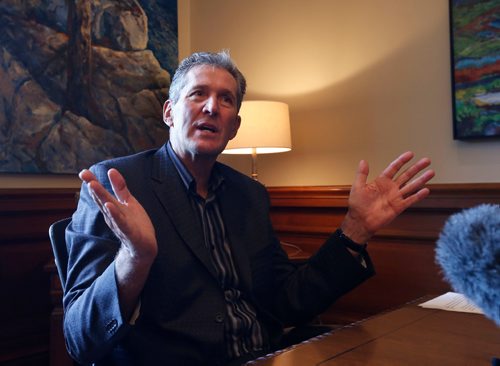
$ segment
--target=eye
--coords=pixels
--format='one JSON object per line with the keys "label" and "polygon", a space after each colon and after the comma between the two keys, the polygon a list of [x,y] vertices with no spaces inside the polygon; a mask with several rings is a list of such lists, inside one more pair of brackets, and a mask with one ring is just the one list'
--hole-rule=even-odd
{"label": "eye", "polygon": [[234,97],[233,99],[232,95],[223,95],[221,99],[223,105],[229,106],[233,106],[234,104]]}
{"label": "eye", "polygon": [[190,97],[194,98],[203,96],[203,91],[198,89],[197,90],[193,90],[189,95]]}

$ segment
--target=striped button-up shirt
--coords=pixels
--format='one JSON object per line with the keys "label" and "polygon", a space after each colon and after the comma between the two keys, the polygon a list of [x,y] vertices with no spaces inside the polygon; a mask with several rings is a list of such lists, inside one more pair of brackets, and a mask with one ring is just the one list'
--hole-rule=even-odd
{"label": "striped button-up shirt", "polygon": [[206,199],[197,194],[195,180],[174,152],[169,142],[167,148],[168,153],[174,164],[187,190],[191,201],[198,214],[203,228],[205,244],[210,253],[220,286],[225,298],[227,315],[225,319],[225,335],[227,354],[230,359],[236,358],[249,353],[253,353],[264,349],[262,329],[256,317],[256,310],[240,290],[240,279],[232,256],[231,247],[225,232],[225,228],[216,195],[223,187],[225,179],[214,170],[210,179],[208,195]]}

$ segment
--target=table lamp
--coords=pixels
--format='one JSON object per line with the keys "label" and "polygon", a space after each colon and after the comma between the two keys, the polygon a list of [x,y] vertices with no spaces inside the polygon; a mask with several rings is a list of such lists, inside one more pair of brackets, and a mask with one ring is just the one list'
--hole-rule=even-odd
{"label": "table lamp", "polygon": [[229,141],[229,142],[222,154],[252,154],[252,178],[258,181],[257,164],[257,154],[262,154],[284,152],[291,150],[291,137],[288,105],[282,102],[268,101],[244,101],[240,109],[241,125],[235,138]]}

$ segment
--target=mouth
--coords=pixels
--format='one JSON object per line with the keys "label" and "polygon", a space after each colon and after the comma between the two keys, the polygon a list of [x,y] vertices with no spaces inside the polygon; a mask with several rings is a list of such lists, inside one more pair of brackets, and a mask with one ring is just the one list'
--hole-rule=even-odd
{"label": "mouth", "polygon": [[219,132],[218,131],[218,129],[213,125],[204,123],[197,126],[197,129],[201,131],[207,131],[213,133]]}

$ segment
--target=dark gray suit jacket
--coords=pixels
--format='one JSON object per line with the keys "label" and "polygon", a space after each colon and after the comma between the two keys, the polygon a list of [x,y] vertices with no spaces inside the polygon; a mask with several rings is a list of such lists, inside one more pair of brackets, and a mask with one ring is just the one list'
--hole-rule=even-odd
{"label": "dark gray suit jacket", "polygon": [[[69,253],[68,276],[63,302],[65,311],[64,328],[68,350],[75,359],[82,363],[148,365],[215,365],[225,363],[224,320],[226,313],[224,294],[218,283],[209,253],[204,245],[203,234],[198,217],[189,201],[185,187],[167,153],[166,144],[162,148],[108,161],[95,165],[91,169],[100,181],[111,191],[106,171],[114,166],[126,179],[130,191],[145,208],[155,227],[159,250],[141,297],[140,315],[133,327],[121,316],[114,270],[114,258],[121,244],[108,227],[84,185],[82,188],[79,204],[66,233],[66,240]],[[324,310],[334,301],[373,274],[373,268],[370,261],[367,269],[363,268],[346,249],[338,238],[331,237],[306,265],[298,267],[289,261],[273,231],[269,217],[269,201],[266,189],[262,185],[222,164],[216,163],[215,167],[224,176],[225,187],[218,197],[234,259],[241,278],[243,292],[255,306],[266,333],[266,340],[271,347],[277,343],[282,333],[283,326],[305,322]]]}

